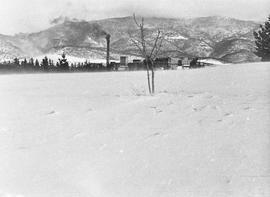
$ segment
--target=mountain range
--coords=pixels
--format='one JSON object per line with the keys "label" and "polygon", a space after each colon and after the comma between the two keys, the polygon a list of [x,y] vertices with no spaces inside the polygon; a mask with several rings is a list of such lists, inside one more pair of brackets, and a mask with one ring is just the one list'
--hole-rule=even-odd
{"label": "mountain range", "polygon": [[[80,59],[97,60],[105,59],[106,55],[106,42],[105,35],[111,34],[111,60],[119,60],[120,55],[126,55],[135,58],[141,56],[138,50],[133,44],[130,39],[138,34],[138,28],[135,23],[133,17],[123,17],[121,18],[114,18],[92,21],[65,20],[61,24],[57,24],[43,31],[32,33],[17,34],[13,36],[3,35],[0,34],[0,60],[11,60],[16,57],[20,58],[39,57],[47,55],[58,55],[64,52],[69,56]],[[176,58],[187,57],[209,57],[233,63],[259,61],[259,58],[253,53],[255,49],[253,31],[259,29],[259,23],[251,21],[245,21],[232,18],[216,16],[209,17],[189,18],[167,18],[149,17],[145,18],[145,25],[147,37],[151,40],[155,38],[158,28],[165,36],[161,51],[161,56],[168,56]]]}

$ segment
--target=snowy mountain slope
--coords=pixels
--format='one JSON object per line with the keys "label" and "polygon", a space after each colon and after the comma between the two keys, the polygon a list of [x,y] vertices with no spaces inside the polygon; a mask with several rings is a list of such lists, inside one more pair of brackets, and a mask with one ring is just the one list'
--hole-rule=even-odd
{"label": "snowy mountain slope", "polygon": [[[101,48],[103,51],[106,44],[105,37],[106,33],[101,28],[98,24],[91,24],[87,22],[80,21],[80,22],[65,21],[64,23],[52,27],[48,29],[37,33],[27,34],[20,34],[10,38],[11,42],[25,53],[18,57],[33,57],[55,52],[59,49],[64,49],[72,47],[76,54],[77,48],[79,51],[85,48],[90,52],[92,48]],[[14,53],[11,49],[8,53]],[[87,56],[83,58],[88,58]],[[1,42],[1,36],[0,39]]]}
{"label": "snowy mountain slope", "polygon": [[0,195],[16,197],[90,197],[136,197],[140,196],[159,197],[167,196],[220,197],[265,197],[270,195],[269,181],[270,171],[269,158],[270,120],[270,67],[266,62],[253,64],[231,65],[194,70],[164,71],[156,71],[157,91],[156,96],[146,96],[147,89],[145,72],[134,72],[102,73],[3,75],[0,79]]}
{"label": "snowy mountain slope", "polygon": [[[212,16],[214,17],[204,17],[189,19],[149,18],[145,18],[145,24],[147,24],[147,30],[149,34],[153,34],[157,29],[161,29],[166,35],[170,35],[173,37],[180,37],[185,39],[176,39],[178,40],[167,39],[163,46],[163,52],[173,57],[190,56],[198,56],[207,57],[213,54],[215,55],[215,51],[223,51],[227,55],[236,51],[226,51],[226,45],[225,41],[229,39],[242,40],[246,39],[248,41],[254,46],[253,35],[253,31],[259,26],[255,22],[238,20],[224,17]],[[134,52],[134,49],[128,44],[129,36],[127,32],[137,33],[136,28],[132,17],[126,17],[124,18],[119,18],[94,21],[98,23],[108,32],[112,35],[112,39],[117,39],[111,46],[116,49],[122,49],[123,53],[128,52]],[[239,42],[239,48],[244,48],[252,52],[250,47],[246,48],[246,45]],[[252,55],[248,61],[257,61],[258,59],[256,56]],[[119,44],[117,38],[121,38],[121,42]],[[233,59],[232,62],[237,61]],[[213,57],[217,58],[219,57],[215,56]]]}
{"label": "snowy mountain slope", "polygon": [[[258,28],[258,24],[251,21],[243,21],[235,19],[223,17],[214,16],[212,17],[203,17],[191,19],[187,19],[155,18],[156,17],[145,18],[146,30],[146,34],[150,40],[155,38],[155,34],[159,28],[166,35],[166,39],[162,47],[162,56],[169,56],[179,58],[185,56],[195,56],[219,58],[225,56],[230,56],[230,58],[224,59],[230,62],[258,61],[259,59],[253,54],[254,46],[253,31]],[[46,30],[37,33],[27,34],[21,34],[14,36],[0,36],[0,41],[4,43],[8,42],[12,44],[13,48],[9,50],[7,45],[1,45],[2,57],[19,55],[21,57],[39,56],[59,50],[66,50],[67,46],[71,55],[78,54],[82,51],[89,51],[85,53],[91,53],[92,50],[97,50],[104,51],[106,47],[106,42],[105,37],[106,33],[111,34],[111,41],[112,53],[118,54],[118,56],[123,55],[137,56],[140,54],[135,46],[131,43],[129,34],[134,35],[138,33],[132,17],[125,17],[121,18],[116,18],[93,21],[71,21],[67,20],[61,24],[56,25]],[[233,54],[245,54],[240,61]],[[23,51],[18,54],[17,50]],[[89,55],[82,58],[89,58]],[[96,57],[90,57],[91,60]]]}
{"label": "snowy mountain slope", "polygon": [[12,37],[3,35],[0,35],[0,60],[5,60],[9,61],[9,60],[13,61],[14,58],[19,56],[23,56],[24,54],[24,52],[19,48],[15,45],[12,44]]}

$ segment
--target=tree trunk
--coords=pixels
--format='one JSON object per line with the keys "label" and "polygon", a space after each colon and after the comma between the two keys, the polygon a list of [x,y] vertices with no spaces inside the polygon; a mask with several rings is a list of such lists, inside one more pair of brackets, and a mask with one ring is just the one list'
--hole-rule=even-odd
{"label": "tree trunk", "polygon": [[111,38],[110,34],[107,34],[106,37],[107,48],[106,55],[106,65],[107,69],[109,69],[110,63],[110,36]]}
{"label": "tree trunk", "polygon": [[152,94],[155,94],[155,75],[153,66],[152,66],[151,70],[152,74],[151,72],[152,76]]}
{"label": "tree trunk", "polygon": [[152,94],[151,85],[150,79],[149,66],[147,61],[146,63],[147,71],[147,75],[148,85],[149,93]]}

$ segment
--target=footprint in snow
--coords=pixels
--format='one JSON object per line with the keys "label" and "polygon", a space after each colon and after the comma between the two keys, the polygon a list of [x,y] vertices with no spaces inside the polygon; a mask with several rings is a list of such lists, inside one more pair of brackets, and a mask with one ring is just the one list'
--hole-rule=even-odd
{"label": "footprint in snow", "polygon": [[164,112],[160,109],[157,109],[156,112],[157,113],[159,113]]}
{"label": "footprint in snow", "polygon": [[87,109],[87,112],[92,112],[93,110],[94,109],[91,108]]}
{"label": "footprint in snow", "polygon": [[204,110],[207,106],[203,105],[205,106],[193,106],[192,104],[192,110],[196,112]]}
{"label": "footprint in snow", "polygon": [[156,113],[160,113],[163,112],[163,111],[155,106],[150,106],[150,108],[155,110]]}
{"label": "footprint in snow", "polygon": [[168,106],[171,105],[175,104],[171,101],[168,103],[167,104]]}
{"label": "footprint in snow", "polygon": [[54,110],[51,111],[46,114],[48,115],[52,115],[56,114],[56,111]]}
{"label": "footprint in snow", "polygon": [[72,139],[80,138],[85,136],[85,133],[83,132],[78,132],[74,134],[71,136],[71,140]]}
{"label": "footprint in snow", "polygon": [[220,107],[213,105],[215,106],[211,106],[211,109],[216,110],[220,109]]}
{"label": "footprint in snow", "polygon": [[159,136],[162,134],[158,132],[156,132],[152,134],[147,137],[148,138]]}
{"label": "footprint in snow", "polygon": [[229,113],[225,113],[224,116],[229,117],[233,116],[233,114],[228,112]]}
{"label": "footprint in snow", "polygon": [[247,111],[251,109],[248,105],[247,107],[244,107],[243,110]]}

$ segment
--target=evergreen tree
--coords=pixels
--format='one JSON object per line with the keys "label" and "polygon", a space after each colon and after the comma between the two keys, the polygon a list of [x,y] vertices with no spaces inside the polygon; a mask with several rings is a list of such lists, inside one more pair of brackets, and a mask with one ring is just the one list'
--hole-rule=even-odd
{"label": "evergreen tree", "polygon": [[270,61],[270,16],[269,14],[268,21],[265,22],[264,25],[260,25],[260,29],[256,32],[255,30],[254,33],[256,47],[256,51],[255,54],[263,59],[260,60],[265,61]]}
{"label": "evergreen tree", "polygon": [[14,64],[18,66],[20,65],[19,59],[17,58],[14,59]]}
{"label": "evergreen tree", "polygon": [[35,62],[35,66],[37,69],[40,65],[39,66],[39,62],[36,58]]}
{"label": "evergreen tree", "polygon": [[62,54],[62,59],[59,59],[59,70],[61,71],[65,71],[69,70],[69,65],[66,58],[65,53]]}
{"label": "evergreen tree", "polygon": [[48,59],[49,70],[52,71],[54,70],[54,64],[52,59]]}
{"label": "evergreen tree", "polygon": [[32,68],[34,67],[34,59],[32,58],[30,58],[29,63]]}
{"label": "evergreen tree", "polygon": [[27,61],[25,57],[22,63],[25,65],[27,64]]}
{"label": "evergreen tree", "polygon": [[41,66],[44,71],[48,71],[49,70],[49,66],[48,59],[45,55],[45,57],[42,61]]}
{"label": "evergreen tree", "polygon": [[24,59],[21,63],[21,67],[24,71],[27,67],[27,61],[25,57]]}

